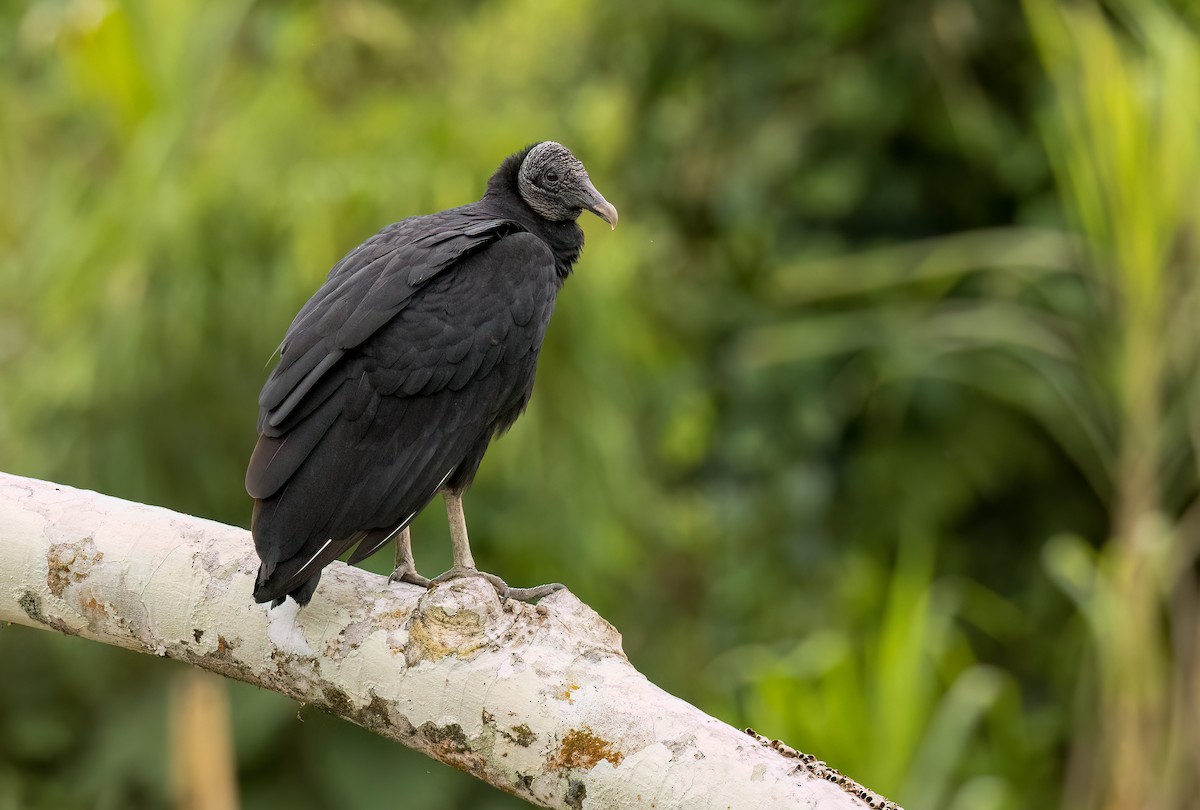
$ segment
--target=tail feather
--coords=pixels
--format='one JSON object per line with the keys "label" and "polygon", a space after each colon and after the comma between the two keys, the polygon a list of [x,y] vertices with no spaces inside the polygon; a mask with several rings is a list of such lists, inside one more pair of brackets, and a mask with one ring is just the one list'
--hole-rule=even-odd
{"label": "tail feather", "polygon": [[318,584],[323,569],[338,556],[345,546],[331,541],[327,542],[310,555],[299,555],[271,566],[264,562],[260,567],[252,598],[259,603],[271,601],[275,606],[290,594],[301,606],[309,601]]}

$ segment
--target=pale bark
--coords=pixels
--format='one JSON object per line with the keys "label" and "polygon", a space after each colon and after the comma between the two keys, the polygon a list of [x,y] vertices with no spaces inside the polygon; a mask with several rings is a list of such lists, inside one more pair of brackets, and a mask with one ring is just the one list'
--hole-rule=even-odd
{"label": "pale bark", "polygon": [[492,587],[479,578],[458,580],[428,591],[334,562],[309,606],[299,611],[291,601],[274,611],[253,603],[250,595],[257,562],[248,533],[241,529],[45,482],[0,474],[0,620],[76,635],[181,661],[281,693],[336,714],[544,807],[572,808],[895,808],[811,757],[736,730],[652,685],[626,660],[617,631],[566,590],[554,594],[535,606],[498,599]]}

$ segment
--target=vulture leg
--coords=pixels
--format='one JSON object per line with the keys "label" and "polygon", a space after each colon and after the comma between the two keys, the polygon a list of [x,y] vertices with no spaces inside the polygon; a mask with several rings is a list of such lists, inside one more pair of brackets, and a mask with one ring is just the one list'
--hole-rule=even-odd
{"label": "vulture leg", "polygon": [[469,544],[462,501],[462,494],[447,490],[444,495],[453,549],[453,569],[475,570],[475,565]]}
{"label": "vulture leg", "polygon": [[462,493],[447,490],[444,494],[453,549],[453,565],[451,569],[433,579],[430,584],[436,584],[468,576],[482,576],[490,582],[502,599],[512,599],[533,602],[565,587],[560,584],[554,583],[528,588],[511,588],[498,576],[478,570],[475,566],[469,543],[462,504]]}
{"label": "vulture leg", "polygon": [[430,580],[417,572],[411,549],[411,539],[410,528],[406,526],[396,540],[395,567],[389,578],[389,583],[401,581],[425,587],[429,586]]}

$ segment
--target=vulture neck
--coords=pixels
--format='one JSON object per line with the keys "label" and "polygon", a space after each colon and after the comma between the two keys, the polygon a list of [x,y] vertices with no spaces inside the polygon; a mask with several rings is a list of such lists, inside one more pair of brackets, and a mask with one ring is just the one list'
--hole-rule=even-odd
{"label": "vulture neck", "polygon": [[556,221],[547,220],[539,215],[520,197],[517,179],[521,164],[529,148],[507,157],[490,179],[481,204],[524,226],[528,231],[541,238],[549,245],[555,258],[556,268],[560,284],[568,277],[581,254],[584,242],[584,235],[576,220]]}

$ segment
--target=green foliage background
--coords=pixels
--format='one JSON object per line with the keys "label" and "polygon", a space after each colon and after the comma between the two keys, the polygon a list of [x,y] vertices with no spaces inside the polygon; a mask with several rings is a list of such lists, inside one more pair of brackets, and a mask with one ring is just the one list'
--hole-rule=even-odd
{"label": "green foliage background", "polygon": [[[503,156],[537,139],[569,144],[622,215],[615,234],[593,217],[585,256],[558,303],[530,412],[492,449],[466,502],[478,563],[520,585],[559,579],[621,629],[629,657],[656,683],[726,720],[785,740],[914,808],[1181,807],[1197,786],[1194,564],[1196,308],[1197,46],[1195,9],[1182,2],[1060,6],[1048,0],[913,0],[904,3],[693,0],[498,2],[32,0],[0,5],[0,468],[246,526],[250,507],[241,485],[266,363],[294,313],[343,253],[389,221],[474,200]],[[169,802],[166,692],[177,665],[13,626],[0,630],[0,808],[164,807]],[[355,728],[241,684],[230,685],[240,786],[245,807],[516,807],[518,801]],[[449,566],[449,539],[438,508],[415,525],[415,556],[426,573]],[[1107,772],[1133,727],[1151,784],[1121,782]]]}

